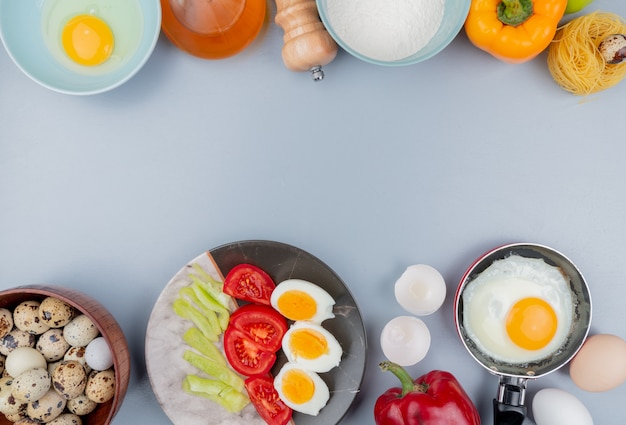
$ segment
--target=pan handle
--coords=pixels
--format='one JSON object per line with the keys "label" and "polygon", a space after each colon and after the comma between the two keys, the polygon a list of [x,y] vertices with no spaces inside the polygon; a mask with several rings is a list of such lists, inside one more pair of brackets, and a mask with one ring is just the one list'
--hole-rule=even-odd
{"label": "pan handle", "polygon": [[494,425],[537,425],[527,415],[527,409],[524,403],[527,378],[505,376],[501,376],[497,399],[493,399]]}

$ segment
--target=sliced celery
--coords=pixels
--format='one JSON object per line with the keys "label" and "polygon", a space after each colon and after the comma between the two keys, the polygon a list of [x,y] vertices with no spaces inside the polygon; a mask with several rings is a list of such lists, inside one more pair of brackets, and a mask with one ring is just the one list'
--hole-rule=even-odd
{"label": "sliced celery", "polygon": [[220,363],[224,365],[228,364],[224,356],[214,343],[204,336],[202,332],[197,327],[192,327],[187,330],[183,336],[183,339],[187,345],[195,349],[210,359]]}
{"label": "sliced celery", "polygon": [[204,397],[221,405],[231,412],[240,412],[250,401],[245,393],[237,390],[222,382],[208,378],[204,378],[193,375],[189,375],[183,380],[182,387],[187,393]]}
{"label": "sliced celery", "polygon": [[192,365],[203,372],[230,386],[239,391],[243,391],[244,387],[244,380],[227,366],[217,361],[212,360],[209,358],[190,350],[184,350],[183,358]]}
{"label": "sliced celery", "polygon": [[178,298],[173,301],[173,309],[176,314],[185,319],[192,321],[210,341],[219,341],[218,333],[208,319],[185,299],[181,298]]}

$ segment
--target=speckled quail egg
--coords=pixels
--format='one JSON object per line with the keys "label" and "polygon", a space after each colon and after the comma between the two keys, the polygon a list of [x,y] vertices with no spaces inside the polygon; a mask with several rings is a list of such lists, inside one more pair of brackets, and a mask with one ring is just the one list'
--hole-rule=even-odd
{"label": "speckled quail egg", "polygon": [[0,375],[5,375],[6,361],[6,357],[0,354]]}
{"label": "speckled quail egg", "polygon": [[15,327],[21,330],[37,335],[41,334],[51,328],[39,318],[39,310],[40,302],[35,300],[31,300],[29,301],[25,301],[19,304],[13,311],[13,319]]}
{"label": "speckled quail egg", "polygon": [[0,354],[6,356],[17,347],[34,347],[37,339],[36,335],[17,329],[14,329],[2,339],[0,346]]}
{"label": "speckled quail egg", "polygon": [[100,371],[108,369],[112,367],[114,362],[112,352],[104,337],[97,337],[88,344],[85,351],[85,358],[86,362],[91,369]]}
{"label": "speckled quail egg", "polygon": [[22,373],[13,380],[12,389],[12,394],[18,401],[29,402],[37,400],[43,396],[51,388],[51,380],[47,369],[41,368],[35,368]]}
{"label": "speckled quail egg", "polygon": [[4,308],[0,308],[0,338],[2,338],[8,334],[12,330],[14,325],[12,312],[8,309]]}
{"label": "speckled quail egg", "polygon": [[70,322],[74,315],[74,308],[65,302],[55,297],[48,297],[41,301],[38,312],[41,321],[45,323],[52,328],[59,328],[64,326]]}
{"label": "speckled quail egg", "polygon": [[6,372],[12,377],[16,377],[27,370],[37,368],[47,368],[47,361],[39,350],[31,347],[18,347],[9,354],[6,359]]}
{"label": "speckled quail egg", "polygon": [[54,362],[62,359],[67,351],[70,347],[70,344],[65,339],[63,330],[58,328],[52,328],[40,335],[36,344],[36,348],[41,352],[45,359],[49,362]]}
{"label": "speckled quail egg", "polygon": [[64,335],[67,342],[72,346],[80,347],[85,346],[100,334],[93,321],[88,316],[81,314],[72,319],[64,328]]}
{"label": "speckled quail egg", "polygon": [[26,409],[26,403],[17,401],[12,395],[12,391],[13,377],[5,377],[0,379],[0,413],[7,415],[11,415],[18,414],[22,410]]}
{"label": "speckled quail egg", "polygon": [[87,363],[85,357],[86,347],[70,347],[64,356],[63,360],[73,360],[79,362],[85,369],[86,373],[91,372],[91,367]]}
{"label": "speckled quail egg", "polygon": [[104,371],[92,371],[89,375],[85,389],[85,393],[89,399],[98,403],[103,403],[112,399],[115,393],[115,375],[113,369],[109,369]]}
{"label": "speckled quail egg", "polygon": [[86,415],[90,413],[96,408],[98,404],[94,401],[89,399],[84,393],[73,399],[68,400],[66,405],[68,410],[72,413],[77,415],[82,416]]}
{"label": "speckled quail egg", "polygon": [[82,425],[82,419],[78,415],[70,413],[63,413],[53,420],[47,423],[49,425]]}
{"label": "speckled quail egg", "polygon": [[[5,415],[6,419],[15,424],[20,424],[18,423],[24,424],[25,422],[19,422],[20,421],[26,418],[30,420],[27,415],[26,411],[27,403],[23,404],[23,408],[16,413],[12,414],[9,414]],[[31,422],[27,422],[25,423],[33,423]]]}
{"label": "speckled quail egg", "polygon": [[15,422],[14,421],[14,425],[40,425],[40,422],[35,421],[35,420],[28,417],[24,417]]}
{"label": "speckled quail egg", "polygon": [[65,399],[72,399],[80,395],[84,392],[87,380],[87,374],[83,366],[79,362],[72,360],[64,361],[56,367],[52,376],[52,385],[57,392]]}
{"label": "speckled quail egg", "polygon": [[28,403],[27,410],[28,416],[38,422],[48,422],[56,418],[64,411],[66,404],[66,400],[51,387],[42,397],[35,401]]}

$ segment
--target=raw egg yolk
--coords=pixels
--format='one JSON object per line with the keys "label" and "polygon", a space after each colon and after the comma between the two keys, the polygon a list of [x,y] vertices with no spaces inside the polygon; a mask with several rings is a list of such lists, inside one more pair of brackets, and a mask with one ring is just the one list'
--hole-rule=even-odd
{"label": "raw egg yolk", "polygon": [[292,352],[296,358],[311,359],[316,359],[328,352],[328,344],[326,338],[320,332],[310,329],[300,329],[302,330],[293,331],[289,340],[289,345]]}
{"label": "raw egg yolk", "polygon": [[277,303],[278,310],[286,317],[294,321],[303,320],[307,320],[313,317],[317,310],[317,304],[314,298],[306,292],[298,290],[293,290],[284,293],[278,300]]}
{"label": "raw egg yolk", "polygon": [[282,380],[282,391],[287,399],[296,404],[302,404],[311,400],[315,392],[315,385],[311,377],[308,376],[303,370],[293,369],[286,372]]}
{"label": "raw egg yolk", "polygon": [[67,22],[62,32],[62,44],[65,51],[70,58],[75,62],[81,65],[88,66],[94,66],[99,65],[107,60],[110,56],[113,50],[114,42],[113,33],[107,24],[102,20],[92,15],[78,15]]}
{"label": "raw egg yolk", "polygon": [[506,323],[506,328],[508,335],[515,344],[523,349],[532,350],[537,350],[546,346],[555,335],[558,323],[556,314],[552,307],[544,300],[536,297],[530,297],[519,300],[515,303],[510,310],[507,316]]}

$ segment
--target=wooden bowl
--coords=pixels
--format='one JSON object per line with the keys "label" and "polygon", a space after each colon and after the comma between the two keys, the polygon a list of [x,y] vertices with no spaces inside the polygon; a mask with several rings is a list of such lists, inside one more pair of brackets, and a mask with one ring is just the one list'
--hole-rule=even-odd
{"label": "wooden bowl", "polygon": [[[98,405],[96,409],[88,415],[81,417],[83,425],[106,425],[110,424],[120,407],[127,391],[130,377],[130,353],[124,333],[111,313],[98,301],[76,290],[57,286],[30,285],[17,287],[0,292],[0,308],[7,308],[12,311],[19,303],[30,300],[40,301],[49,296],[55,297],[67,303],[91,319],[107,342],[113,353],[115,376],[115,395],[110,401]],[[8,425],[13,424],[0,413],[0,425]]]}

